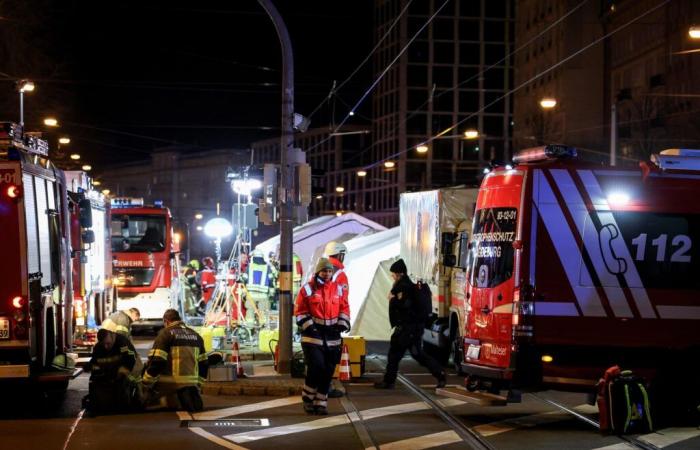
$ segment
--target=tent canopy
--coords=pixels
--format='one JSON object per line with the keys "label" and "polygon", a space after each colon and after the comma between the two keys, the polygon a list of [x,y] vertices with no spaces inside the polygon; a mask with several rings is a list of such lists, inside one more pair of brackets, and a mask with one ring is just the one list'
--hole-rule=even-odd
{"label": "tent canopy", "polygon": [[[314,255],[318,247],[336,239],[346,238],[364,233],[368,234],[386,230],[385,227],[362,216],[354,213],[349,213],[339,216],[323,216],[312,220],[304,224],[294,228],[293,252],[300,258],[305,269],[311,267]],[[279,248],[280,236],[277,235],[257,245],[254,249],[262,251],[266,258],[270,252],[278,253]]]}

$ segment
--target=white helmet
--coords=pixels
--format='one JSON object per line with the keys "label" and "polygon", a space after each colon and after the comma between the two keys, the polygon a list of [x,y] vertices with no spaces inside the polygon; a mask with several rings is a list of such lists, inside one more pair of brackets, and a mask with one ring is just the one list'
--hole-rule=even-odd
{"label": "white helmet", "polygon": [[332,241],[325,245],[324,255],[330,256],[334,255],[343,254],[347,252],[347,247],[343,243]]}

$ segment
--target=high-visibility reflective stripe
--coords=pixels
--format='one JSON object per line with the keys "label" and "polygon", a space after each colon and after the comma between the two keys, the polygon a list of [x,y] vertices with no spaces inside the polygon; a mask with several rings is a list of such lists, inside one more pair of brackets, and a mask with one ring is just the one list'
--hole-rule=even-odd
{"label": "high-visibility reflective stripe", "polygon": [[344,323],[348,329],[350,328],[350,324],[349,320],[343,319],[341,319],[343,318],[339,319],[338,323]]}
{"label": "high-visibility reflective stripe", "polygon": [[332,279],[332,281],[336,281],[340,274],[344,273],[344,271],[343,269],[339,269],[333,274]]}
{"label": "high-visibility reflective stripe", "polygon": [[302,336],[301,338],[301,342],[304,343],[312,344],[317,345],[323,345],[323,340],[315,338],[308,337],[306,336]]}
{"label": "high-visibility reflective stripe", "polygon": [[201,354],[197,359],[198,362],[206,361],[208,358],[206,354]]}
{"label": "high-visibility reflective stripe", "polygon": [[342,340],[338,339],[340,340],[330,340],[326,341],[326,344],[329,346],[337,346],[341,345],[342,341]]}
{"label": "high-visibility reflective stripe", "polygon": [[186,384],[196,384],[199,379],[199,375],[161,375],[159,379],[159,383],[165,383]]}
{"label": "high-visibility reflective stripe", "polygon": [[314,322],[321,325],[331,325],[336,324],[338,320],[337,318],[329,319],[323,319],[315,317],[313,317],[313,322]]}
{"label": "high-visibility reflective stripe", "polygon": [[153,383],[158,380],[158,377],[151,376],[148,372],[146,372],[143,374],[142,381],[146,384]]}
{"label": "high-visibility reflective stripe", "polygon": [[317,388],[314,388],[304,384],[302,389],[307,392],[311,394],[315,394],[317,392]]}
{"label": "high-visibility reflective stripe", "polygon": [[310,319],[306,320],[301,326],[302,330],[305,330],[309,327],[313,325],[313,321]]}
{"label": "high-visibility reflective stripe", "polygon": [[153,349],[149,352],[148,356],[151,357],[156,357],[161,358],[167,360],[168,358],[168,353],[162,350],[158,349]]}
{"label": "high-visibility reflective stripe", "polygon": [[202,377],[198,377],[198,380],[200,384],[203,384],[206,380],[206,379]]}
{"label": "high-visibility reflective stripe", "polygon": [[305,284],[303,287],[303,288],[305,291],[307,296],[311,296],[313,292],[313,291],[309,284]]}
{"label": "high-visibility reflective stripe", "polygon": [[339,315],[339,319],[350,320],[350,317],[347,315],[343,313],[340,313]]}
{"label": "high-visibility reflective stripe", "polygon": [[305,319],[311,317],[309,316],[311,315],[307,314],[296,315],[296,321],[299,322],[300,322]]}

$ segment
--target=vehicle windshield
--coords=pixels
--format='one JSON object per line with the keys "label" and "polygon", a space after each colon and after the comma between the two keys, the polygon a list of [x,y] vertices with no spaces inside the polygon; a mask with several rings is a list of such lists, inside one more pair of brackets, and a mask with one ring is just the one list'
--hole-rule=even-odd
{"label": "vehicle windshield", "polygon": [[474,220],[473,232],[467,265],[470,271],[470,282],[472,286],[488,288],[495,287],[511,278],[514,265],[514,253],[513,244],[517,222],[517,210],[513,208],[490,208],[477,211]]}
{"label": "vehicle windshield", "polygon": [[113,252],[160,252],[165,250],[166,223],[165,216],[161,215],[126,215],[113,215],[111,222],[111,240]]}

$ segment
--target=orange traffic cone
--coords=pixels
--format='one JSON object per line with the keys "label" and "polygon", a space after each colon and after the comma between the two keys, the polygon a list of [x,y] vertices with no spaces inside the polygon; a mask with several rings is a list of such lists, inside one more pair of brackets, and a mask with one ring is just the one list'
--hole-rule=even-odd
{"label": "orange traffic cone", "polygon": [[348,348],[346,344],[344,344],[342,350],[341,358],[338,377],[339,381],[343,382],[347,382],[351,381],[351,375],[350,360]]}
{"label": "orange traffic cone", "polygon": [[239,354],[239,346],[237,341],[234,341],[232,349],[231,362],[236,364],[237,368],[237,377],[242,378],[246,377],[244,370]]}

